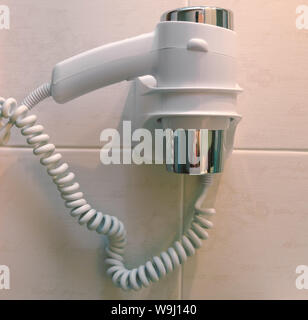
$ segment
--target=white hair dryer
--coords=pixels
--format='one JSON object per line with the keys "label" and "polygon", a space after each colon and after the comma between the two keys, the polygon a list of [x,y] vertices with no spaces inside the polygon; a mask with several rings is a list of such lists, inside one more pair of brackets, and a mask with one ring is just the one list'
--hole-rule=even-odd
{"label": "white hair dryer", "polygon": [[[53,70],[51,82],[43,85],[31,93],[18,108],[15,99],[0,99],[0,117],[9,119],[2,129],[2,143],[8,142],[10,129],[14,125],[21,129],[21,133],[27,137],[27,142],[33,149],[34,154],[40,157],[40,161],[47,169],[73,217],[77,217],[80,224],[85,224],[90,229],[109,237],[106,262],[109,266],[107,271],[116,285],[124,289],[139,289],[157,281],[180,265],[201,246],[201,240],[208,237],[207,229],[212,228],[212,223],[206,218],[216,211],[211,208],[202,208],[206,190],[212,180],[212,174],[222,171],[224,158],[232,151],[235,128],[241,117],[236,113],[235,108],[237,95],[241,90],[236,81],[236,35],[233,29],[233,16],[231,11],[214,7],[188,7],[169,11],[164,14],[154,32],[99,47],[75,56],[57,64]],[[130,270],[125,266],[123,257],[126,240],[126,232],[122,222],[91,207],[80,192],[78,183],[74,181],[75,176],[61,160],[61,154],[57,153],[53,144],[49,143],[49,136],[43,132],[43,126],[36,124],[36,116],[27,114],[37,103],[50,96],[58,103],[64,103],[92,91],[120,81],[135,79],[136,107],[131,120],[135,128],[172,128],[166,147],[172,149],[172,164],[167,164],[167,169],[172,172],[202,175],[203,191],[195,205],[195,213],[189,229],[168,250],[153,258],[144,264]],[[187,159],[199,156],[197,162],[179,162],[183,157]],[[185,135],[176,135],[178,128],[184,129]],[[192,137],[187,147],[187,135]]]}

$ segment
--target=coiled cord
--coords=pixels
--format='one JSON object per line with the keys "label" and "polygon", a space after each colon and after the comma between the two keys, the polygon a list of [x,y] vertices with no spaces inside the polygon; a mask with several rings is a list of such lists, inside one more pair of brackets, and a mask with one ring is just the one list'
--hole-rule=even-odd
{"label": "coiled cord", "polygon": [[[137,268],[127,269],[124,263],[124,253],[127,240],[125,227],[119,219],[96,210],[84,199],[83,194],[79,189],[79,184],[75,181],[75,174],[69,170],[68,163],[61,163],[62,155],[56,151],[54,144],[49,143],[49,136],[43,132],[43,126],[36,123],[37,119],[35,115],[27,115],[28,111],[41,101],[50,96],[50,84],[46,83],[29,94],[24,100],[22,104],[18,107],[15,99],[11,98],[7,99],[0,98],[0,146],[8,141],[10,134],[10,130],[14,125],[20,129],[27,142],[33,149],[33,153],[40,158],[40,163],[46,167],[47,172],[51,177],[67,207],[70,211],[71,216],[76,217],[80,225],[86,225],[89,230],[94,230],[99,234],[105,235],[110,239],[106,249],[107,257],[105,261],[108,265],[107,273],[115,285],[125,290],[133,289],[137,290],[149,286],[151,282],[156,282],[185,262],[188,256],[192,256],[197,248],[201,247],[203,239],[208,239],[207,229],[212,228],[213,224],[207,218],[216,212],[214,208],[203,209],[202,204],[206,196],[207,191],[212,181],[212,174],[202,175],[202,191],[195,204],[194,215],[189,228],[179,240],[158,256],[154,256],[153,258]],[[7,124],[2,123],[2,119],[8,119]]]}

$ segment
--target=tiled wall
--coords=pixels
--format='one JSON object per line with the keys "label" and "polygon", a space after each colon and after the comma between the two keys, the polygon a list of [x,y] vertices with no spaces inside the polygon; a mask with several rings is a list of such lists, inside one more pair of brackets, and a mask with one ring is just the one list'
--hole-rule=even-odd
{"label": "tiled wall", "polygon": [[[19,100],[34,87],[50,79],[50,72],[54,64],[72,55],[103,44],[152,30],[164,10],[187,5],[215,5],[230,8],[235,12],[235,28],[238,34],[239,60],[238,81],[245,90],[239,99],[238,110],[243,116],[236,136],[236,149],[226,166],[224,174],[217,177],[210,201],[215,203],[217,214],[213,219],[215,227],[210,233],[210,238],[186,265],[160,283],[137,293],[127,293],[115,288],[105,275],[103,239],[79,226],[70,216],[45,172],[15,130],[9,146],[0,148],[0,264],[9,265],[11,272],[11,290],[0,290],[0,298],[85,299],[139,298],[152,299],[228,299],[285,298],[308,299],[308,291],[295,289],[296,265],[308,264],[308,137],[307,121],[308,115],[308,31],[295,29],[296,7],[301,4],[308,4],[308,0],[234,0],[228,1],[136,0],[48,1],[30,0],[16,1],[10,0],[5,3],[11,8],[11,29],[7,31],[0,30],[0,95],[5,97],[14,96]],[[119,125],[130,83],[124,82],[87,95],[65,105],[58,105],[49,100],[41,104],[35,111],[46,130],[75,172],[86,195],[95,206],[124,220],[128,230],[127,260],[131,267],[167,248],[174,238],[180,234],[189,217],[198,185],[198,177],[184,177],[167,173],[163,166],[103,166],[99,160],[99,135],[102,129]]]}

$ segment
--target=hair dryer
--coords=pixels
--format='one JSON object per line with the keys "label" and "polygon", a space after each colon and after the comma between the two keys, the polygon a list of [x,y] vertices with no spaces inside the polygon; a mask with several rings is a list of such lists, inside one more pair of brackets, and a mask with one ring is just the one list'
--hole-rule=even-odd
{"label": "hair dryer", "polygon": [[[0,117],[8,119],[7,123],[2,127],[2,144],[8,141],[11,127],[15,125],[26,138],[35,155],[39,156],[41,164],[45,166],[72,216],[78,218],[78,223],[109,237],[107,255],[108,273],[116,285],[126,290],[131,289],[137,290],[159,280],[180,265],[201,246],[201,240],[208,237],[207,229],[211,228],[212,224],[207,218],[216,211],[211,208],[202,208],[207,189],[212,180],[212,173],[222,172],[224,160],[232,150],[235,130],[240,118],[235,109],[237,95],[241,90],[236,81],[236,35],[233,29],[233,16],[231,11],[214,7],[187,7],[166,12],[162,17],[154,32],[102,46],[75,56],[57,64],[53,69],[51,82],[41,86],[28,95],[18,108],[15,99],[0,99]],[[73,173],[69,171],[68,165],[61,161],[62,157],[50,142],[41,125],[36,124],[36,116],[26,114],[39,102],[50,96],[58,103],[64,103],[95,90],[120,81],[135,79],[135,107],[131,120],[135,128],[170,128],[166,147],[172,150],[172,163],[167,164],[167,169],[172,172],[202,175],[203,192],[195,204],[195,214],[189,228],[182,237],[167,250],[138,267],[129,270],[125,265],[123,256],[126,242],[126,233],[123,223],[115,217],[103,213],[95,209],[85,200]],[[183,159],[198,157],[198,162],[179,162]],[[177,134],[177,129],[183,129],[185,134]]]}

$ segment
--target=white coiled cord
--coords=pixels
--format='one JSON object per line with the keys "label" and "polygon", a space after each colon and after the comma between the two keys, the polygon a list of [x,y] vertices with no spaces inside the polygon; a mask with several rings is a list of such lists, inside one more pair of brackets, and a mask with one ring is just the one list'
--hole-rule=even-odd
{"label": "white coiled cord", "polygon": [[[79,225],[86,225],[89,230],[94,230],[100,234],[108,236],[109,242],[106,248],[107,257],[105,261],[108,265],[107,273],[115,285],[125,290],[133,289],[137,290],[149,286],[151,282],[155,282],[185,262],[188,256],[192,256],[202,244],[202,240],[208,238],[207,229],[212,228],[213,224],[206,218],[215,213],[215,209],[211,208],[203,209],[202,205],[209,187],[212,181],[212,174],[202,175],[202,192],[195,204],[194,215],[189,228],[181,238],[165,251],[161,253],[160,257],[156,256],[137,268],[127,269],[124,263],[124,254],[126,243],[126,231],[123,224],[118,218],[105,214],[91,207],[84,198],[78,183],[74,181],[76,175],[69,171],[68,163],[61,163],[62,155],[56,152],[54,144],[49,143],[49,136],[43,132],[43,126],[36,123],[37,117],[33,115],[27,115],[28,111],[41,101],[50,96],[50,84],[44,84],[29,94],[24,100],[22,104],[18,107],[15,99],[11,98],[7,99],[0,98],[0,145],[4,144],[9,140],[11,126],[15,126],[21,129],[21,134],[25,136],[27,142],[33,149],[33,153],[40,157],[40,163],[44,165],[65,202],[65,206],[71,210],[70,214],[78,219]],[[2,123],[2,119],[8,119],[6,124]]]}

